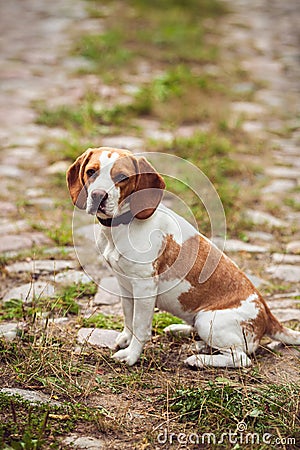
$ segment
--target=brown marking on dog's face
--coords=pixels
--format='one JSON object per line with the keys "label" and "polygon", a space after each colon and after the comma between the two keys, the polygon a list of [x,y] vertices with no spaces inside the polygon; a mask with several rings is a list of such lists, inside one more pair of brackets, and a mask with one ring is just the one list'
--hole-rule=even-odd
{"label": "brown marking on dog's face", "polygon": [[132,154],[122,156],[116,160],[111,169],[110,174],[112,179],[116,186],[120,188],[120,192],[119,205],[131,194],[136,190],[138,182],[139,176],[138,165],[137,160]]}
{"label": "brown marking on dog's face", "polygon": [[[208,241],[199,235],[196,234],[180,245],[169,234],[164,244],[164,249],[154,265],[155,271],[162,279],[181,279],[183,271],[185,267],[192,267],[184,278],[192,285],[188,291],[181,294],[178,299],[182,305],[183,310],[196,312],[200,310],[220,310],[240,307],[241,302],[257,291],[248,278],[235,265],[231,260],[224,255]],[[203,283],[198,282],[200,275],[210,251],[212,251],[213,260],[219,261],[215,270],[208,280]],[[190,261],[194,261],[193,265]]]}
{"label": "brown marking on dog's face", "polygon": [[162,198],[165,187],[165,183],[162,177],[144,157],[142,157],[137,160],[138,164],[139,177],[135,192],[130,199],[130,208],[134,216],[139,219],[147,219],[154,213]]}

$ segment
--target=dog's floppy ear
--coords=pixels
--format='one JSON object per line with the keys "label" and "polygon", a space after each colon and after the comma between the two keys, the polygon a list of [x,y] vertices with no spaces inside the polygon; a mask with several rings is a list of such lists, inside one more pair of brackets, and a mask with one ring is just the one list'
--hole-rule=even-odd
{"label": "dog's floppy ear", "polygon": [[86,207],[87,193],[84,184],[83,177],[84,169],[89,159],[92,152],[89,149],[77,158],[75,162],[71,165],[67,171],[66,175],[67,185],[74,205],[75,205],[80,209],[85,209]]}
{"label": "dog's floppy ear", "polygon": [[138,164],[139,176],[138,183],[134,193],[131,194],[130,199],[130,208],[133,215],[139,219],[146,219],[154,213],[160,202],[165,188],[165,182],[161,176],[143,156],[137,160]]}

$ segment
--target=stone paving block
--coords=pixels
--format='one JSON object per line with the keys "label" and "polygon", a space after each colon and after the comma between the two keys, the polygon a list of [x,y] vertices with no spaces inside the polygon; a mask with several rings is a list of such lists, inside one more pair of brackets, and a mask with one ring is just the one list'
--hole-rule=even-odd
{"label": "stone paving block", "polygon": [[10,252],[30,248],[36,245],[49,245],[52,241],[42,233],[38,232],[27,232],[19,235],[15,234],[11,234],[0,236],[0,253]]}
{"label": "stone paving block", "polygon": [[18,299],[24,302],[28,303],[32,302],[35,298],[54,297],[55,295],[55,287],[48,282],[37,282],[33,283],[27,283],[17,287],[13,288],[6,293],[3,298],[3,302],[6,302],[12,299]]}
{"label": "stone paving block", "polygon": [[10,274],[17,273],[28,272],[37,274],[48,273],[56,273],[68,269],[74,269],[78,265],[77,262],[69,260],[52,260],[37,260],[17,262],[5,267],[6,271]]}
{"label": "stone paving block", "polygon": [[68,436],[63,440],[63,444],[65,445],[69,445],[73,448],[77,449],[90,450],[97,450],[106,449],[108,448],[102,440],[93,437],[87,436],[80,436],[80,437],[75,434],[71,434],[73,435]]}
{"label": "stone paving block", "polygon": [[13,340],[16,338],[19,328],[17,323],[13,322],[11,323],[4,323],[0,324],[0,338],[3,338],[9,341]]}
{"label": "stone paving block", "polygon": [[286,251],[294,254],[300,254],[300,241],[291,241],[293,242],[289,242],[286,247]]}
{"label": "stone paving block", "polygon": [[77,337],[79,344],[85,344],[87,343],[98,347],[114,349],[115,347],[115,342],[120,333],[115,330],[109,330],[97,328],[81,328],[78,332],[78,337]]}
{"label": "stone paving block", "polygon": [[0,216],[5,217],[8,215],[6,214],[13,214],[17,213],[17,208],[15,204],[9,202],[3,201],[0,200]]}
{"label": "stone paving block", "polygon": [[[234,239],[227,239],[225,242],[225,247],[224,251],[227,252],[240,252],[259,253],[264,253],[268,251],[268,247],[260,245],[255,245]],[[213,241],[217,244],[219,243],[218,238]]]}
{"label": "stone paving block", "polygon": [[68,270],[70,271],[63,272],[56,275],[51,278],[52,281],[59,284],[64,285],[76,284],[81,283],[85,284],[89,283],[94,280],[92,280],[91,276],[90,278],[85,272],[77,270]]}
{"label": "stone paving block", "polygon": [[273,255],[272,253],[272,258],[273,262],[277,263],[294,264],[300,264],[300,255],[288,254],[274,253]]}
{"label": "stone paving block", "polygon": [[18,396],[22,397],[22,399],[27,401],[34,405],[35,404],[39,403],[48,404],[55,406],[60,406],[61,404],[60,402],[52,400],[51,397],[47,396],[46,394],[32,390],[23,389],[17,388],[1,388],[0,392],[4,393],[10,396]]}
{"label": "stone paving block", "polygon": [[99,286],[98,291],[94,297],[93,304],[98,305],[111,305],[120,302],[120,290],[118,282],[115,277],[111,276],[112,277],[105,277],[101,279]]}
{"label": "stone paving block", "polygon": [[268,213],[256,210],[249,209],[245,211],[245,218],[253,223],[258,225],[265,224],[266,224],[272,227],[278,227],[276,228],[286,227],[290,224],[282,220],[275,217]]}
{"label": "stone paving block", "polygon": [[267,273],[271,274],[272,278],[277,278],[284,281],[289,282],[300,282],[300,266],[296,266],[291,264],[279,264],[277,265],[273,265],[269,266],[266,270]]}

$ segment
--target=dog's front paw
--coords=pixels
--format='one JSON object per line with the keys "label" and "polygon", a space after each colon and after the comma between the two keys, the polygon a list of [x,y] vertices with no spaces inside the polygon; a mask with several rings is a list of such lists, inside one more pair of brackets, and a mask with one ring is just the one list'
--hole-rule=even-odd
{"label": "dog's front paw", "polygon": [[113,358],[122,362],[126,362],[129,366],[135,365],[134,364],[138,361],[140,354],[136,354],[135,352],[130,351],[128,347],[126,349],[120,350],[116,352],[113,356]]}
{"label": "dog's front paw", "polygon": [[204,365],[203,361],[199,355],[194,355],[189,357],[183,362],[187,365],[191,367],[203,368],[204,366]]}
{"label": "dog's front paw", "polygon": [[115,343],[116,347],[118,347],[122,349],[124,349],[129,346],[132,338],[132,335],[130,331],[128,330],[124,330],[116,339]]}

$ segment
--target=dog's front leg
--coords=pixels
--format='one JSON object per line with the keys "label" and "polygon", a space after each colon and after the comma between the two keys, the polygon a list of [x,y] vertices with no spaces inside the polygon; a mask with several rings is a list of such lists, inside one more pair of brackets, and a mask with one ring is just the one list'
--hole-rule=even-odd
{"label": "dog's front leg", "polygon": [[133,307],[134,309],[133,295],[124,288],[120,282],[119,283],[121,294],[122,307],[124,316],[124,328],[121,334],[117,337],[116,342],[116,346],[123,349],[128,347],[131,341],[133,333]]}
{"label": "dog's front leg", "polygon": [[133,284],[133,309],[132,332],[132,336],[130,344],[126,349],[120,350],[113,355],[114,358],[125,362],[131,366],[137,362],[142,352],[145,343],[151,338],[152,324],[153,316],[157,293],[157,286],[153,279],[146,280],[140,280]]}

